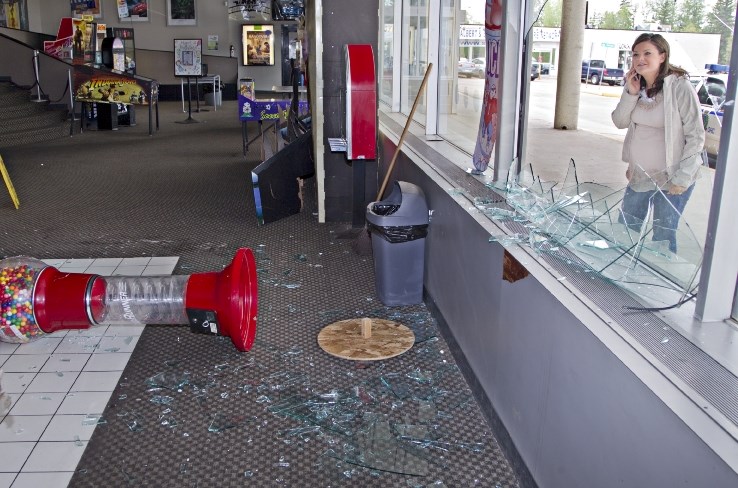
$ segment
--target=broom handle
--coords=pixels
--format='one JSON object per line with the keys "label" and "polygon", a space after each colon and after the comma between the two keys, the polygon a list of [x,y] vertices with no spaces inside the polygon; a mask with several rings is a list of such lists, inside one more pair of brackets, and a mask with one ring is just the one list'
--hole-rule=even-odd
{"label": "broom handle", "polygon": [[396,148],[380,189],[375,200],[376,201],[380,200],[386,188],[389,178],[392,173],[396,160],[400,152],[404,139],[412,121],[416,109],[433,66],[433,63],[429,63],[418,92],[416,96],[410,113],[408,117]]}

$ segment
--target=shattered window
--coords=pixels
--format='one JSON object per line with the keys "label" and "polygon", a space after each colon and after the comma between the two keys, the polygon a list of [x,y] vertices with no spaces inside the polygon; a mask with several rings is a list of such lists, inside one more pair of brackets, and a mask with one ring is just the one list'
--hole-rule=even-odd
{"label": "shattered window", "polygon": [[[676,209],[664,190],[659,190],[658,185],[645,197],[645,213],[636,215],[623,201],[627,188],[616,184],[580,181],[575,161],[571,160],[565,177],[560,182],[547,182],[535,173],[531,165],[520,170],[514,165],[502,190],[506,197],[506,203],[477,202],[476,208],[506,226],[511,234],[489,238],[504,245],[520,244],[528,246],[538,253],[556,257],[568,267],[603,278],[652,303],[654,307],[671,306],[694,296],[703,254],[703,240],[698,237],[689,220]],[[670,212],[667,217],[655,210],[660,205]],[[650,177],[655,181],[666,175],[654,174]]]}

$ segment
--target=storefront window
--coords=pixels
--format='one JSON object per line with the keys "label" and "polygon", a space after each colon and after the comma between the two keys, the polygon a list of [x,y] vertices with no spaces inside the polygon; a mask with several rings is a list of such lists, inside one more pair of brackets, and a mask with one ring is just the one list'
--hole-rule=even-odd
{"label": "storefront window", "polygon": [[485,3],[480,1],[462,0],[441,0],[439,60],[438,119],[438,134],[464,151],[473,152],[481,110],[484,85],[486,55],[484,37],[484,21]]}
{"label": "storefront window", "polygon": [[381,17],[382,21],[380,26],[381,46],[379,52],[379,83],[380,101],[392,107],[393,98],[393,73],[394,61],[395,11],[395,0],[384,0],[381,9]]}
{"label": "storefront window", "polygon": [[[409,115],[414,101],[417,95],[428,64],[428,0],[404,0],[402,16],[402,65],[401,88],[401,107],[400,111],[404,114]],[[420,98],[413,120],[425,126],[426,105],[424,97]]]}
{"label": "storefront window", "polygon": [[[593,69],[580,81],[578,59],[575,74],[567,73],[563,78],[573,79],[576,90],[562,99],[560,85],[561,27],[543,27],[538,24],[525,32],[527,50],[520,61],[531,76],[521,76],[521,83],[527,83],[524,116],[520,126],[522,152],[515,161],[546,198],[567,197],[550,203],[557,212],[569,219],[564,233],[554,232],[568,242],[592,232],[603,234],[586,237],[584,246],[592,268],[618,284],[633,281],[637,289],[646,280],[633,276],[633,266],[624,265],[621,276],[610,276],[621,256],[609,260],[610,245],[602,252],[600,236],[624,251],[623,256],[638,262],[641,270],[669,283],[678,296],[668,292],[653,302],[655,306],[668,306],[692,296],[697,287],[705,242],[722,127],[722,106],[726,103],[727,73],[717,66],[707,67],[725,54],[720,34],[659,31],[671,46],[671,63],[686,68],[700,97],[702,116],[707,134],[705,153],[710,164],[702,166],[676,227],[675,244],[657,237],[663,232],[650,213],[639,230],[621,222],[622,202],[628,183],[622,153],[627,129],[617,128],[610,117],[622,94],[621,76],[631,66],[631,45],[641,31],[585,28],[581,56]],[[427,108],[423,97],[414,118],[427,129],[468,154],[474,152],[483,100],[486,58],[484,32],[484,0],[402,0],[401,12],[396,0],[383,1],[383,31],[381,100],[405,115],[409,113],[429,61],[433,61],[439,83]],[[567,127],[555,128],[554,119],[561,114],[574,112],[574,118]],[[433,44],[437,32],[438,58],[429,59],[429,39]],[[576,205],[576,213],[571,215],[571,208],[558,212],[569,197]],[[463,159],[457,163],[468,170],[470,161]],[[527,28],[540,13],[534,9]],[[426,114],[437,114],[437,119],[426,121]],[[591,71],[603,74],[594,78]]]}

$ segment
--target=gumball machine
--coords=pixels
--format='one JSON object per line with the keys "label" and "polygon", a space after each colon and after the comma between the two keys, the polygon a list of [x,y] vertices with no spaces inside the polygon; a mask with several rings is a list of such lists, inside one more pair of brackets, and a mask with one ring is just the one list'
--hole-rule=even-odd
{"label": "gumball machine", "polygon": [[60,330],[85,329],[99,325],[189,324],[192,332],[228,336],[239,351],[248,351],[252,347],[255,336],[258,295],[256,269],[253,253],[249,248],[238,249],[232,262],[220,272],[210,272],[187,275],[157,276],[103,276],[80,273],[65,273],[34,258],[24,257],[8,258],[0,261],[0,342],[26,343],[48,333]]}

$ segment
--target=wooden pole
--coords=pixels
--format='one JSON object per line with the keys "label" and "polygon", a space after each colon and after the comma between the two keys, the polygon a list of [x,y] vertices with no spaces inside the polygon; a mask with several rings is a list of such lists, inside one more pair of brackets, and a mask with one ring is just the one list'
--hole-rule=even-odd
{"label": "wooden pole", "polygon": [[379,201],[384,193],[390,176],[393,170],[397,158],[401,149],[405,136],[408,131],[418,104],[426,84],[429,75],[433,67],[433,63],[429,63],[417,94],[406,122],[395,150],[386,174],[375,201]]}

